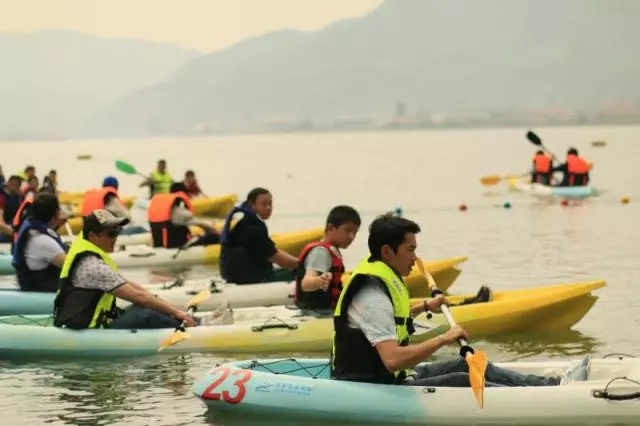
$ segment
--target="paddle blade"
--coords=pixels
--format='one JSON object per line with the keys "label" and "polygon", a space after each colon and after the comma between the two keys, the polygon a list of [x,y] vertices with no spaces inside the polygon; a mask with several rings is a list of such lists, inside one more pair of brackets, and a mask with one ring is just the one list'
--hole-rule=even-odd
{"label": "paddle blade", "polygon": [[185,307],[190,308],[194,307],[207,300],[211,297],[211,292],[209,288],[206,288],[200,292],[190,300],[189,301]]}
{"label": "paddle blade", "polygon": [[189,339],[192,335],[190,333],[179,330],[172,332],[168,337],[162,340],[158,352],[160,352],[169,347],[172,346],[181,341]]}
{"label": "paddle blade", "polygon": [[531,131],[528,131],[526,135],[527,139],[532,143],[535,145],[540,146],[542,143],[541,139],[538,136],[538,135]]}
{"label": "paddle blade", "polygon": [[120,160],[116,160],[115,163],[115,167],[120,171],[126,174],[128,174],[132,175],[137,174],[137,169],[136,171],[135,167],[130,164]]}
{"label": "paddle blade", "polygon": [[465,358],[467,362],[468,366],[471,387],[480,408],[483,408],[484,402],[485,374],[488,362],[488,357],[485,351],[475,351],[475,353],[467,353]]}
{"label": "paddle blade", "polygon": [[492,186],[497,184],[502,180],[501,176],[493,175],[489,175],[491,176],[485,176],[480,178],[481,184],[485,186]]}

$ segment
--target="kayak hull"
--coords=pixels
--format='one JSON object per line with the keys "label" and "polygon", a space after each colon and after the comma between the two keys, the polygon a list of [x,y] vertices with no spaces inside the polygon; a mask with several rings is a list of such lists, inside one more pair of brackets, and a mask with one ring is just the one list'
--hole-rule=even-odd
{"label": "kayak hull", "polygon": [[[557,425],[578,424],[583,425],[622,424],[635,425],[640,422],[640,405],[636,399],[613,403],[605,399],[594,397],[593,390],[603,390],[612,379],[623,375],[636,380],[640,379],[640,360],[633,358],[608,358],[591,360],[587,381],[575,381],[556,386],[540,387],[493,387],[484,389],[484,408],[479,408],[470,388],[404,386],[375,384],[330,380],[328,359],[293,359],[245,360],[217,365],[193,384],[192,391],[208,408],[257,415],[276,414],[280,417],[310,420],[341,421],[384,424],[493,425],[532,424]],[[580,364],[580,360],[552,361],[497,363],[498,366],[528,374],[562,377]],[[607,389],[614,394],[630,394],[638,390],[637,385],[627,381],[616,381]],[[366,410],[362,405],[366,400]]]}
{"label": "kayak hull", "polygon": [[[218,283],[210,279],[185,280],[180,286],[176,286],[171,282],[146,287],[150,292],[177,307],[184,307],[188,301],[206,287],[210,287],[212,294],[210,298],[199,305],[199,311],[205,311],[216,309],[224,299],[233,308],[241,308],[261,306],[285,305],[293,302],[294,292],[294,284],[290,282],[280,282],[238,285],[227,283]],[[0,288],[0,316],[15,315],[43,315],[52,313],[54,293],[26,292],[15,289]],[[442,270],[440,265],[451,265],[451,258],[438,261],[425,262],[425,266],[432,274],[442,288],[447,290],[453,282],[450,278],[454,279],[459,275],[448,273],[451,268]],[[412,284],[422,277],[415,272],[406,279],[407,283]],[[118,299],[118,306],[123,307],[127,306],[127,302]],[[345,280],[350,274],[345,274]]]}
{"label": "kayak hull", "polygon": [[[167,349],[167,353],[212,352],[231,355],[237,354],[322,352],[330,350],[333,330],[332,316],[283,306],[275,307],[234,309],[228,314],[224,303],[217,309],[225,312],[225,325],[203,326],[188,329],[191,337]],[[574,322],[583,317],[596,299],[590,292],[605,285],[602,280],[584,283],[566,284],[494,293],[495,302],[451,307],[455,320],[475,338],[541,329],[556,329],[566,324],[556,321],[556,314],[567,315],[565,311],[572,310]],[[94,330],[72,331],[51,327],[50,315],[31,316],[18,315],[0,317],[0,357],[51,355],[70,357],[140,356],[155,354],[159,343],[172,330]],[[435,314],[429,320],[423,313],[415,318],[416,333],[412,337],[413,342],[421,341],[443,333],[450,328],[441,314]],[[586,309],[583,302],[585,298],[593,301]],[[451,297],[453,304],[458,300],[468,296]]]}
{"label": "kayak hull", "polygon": [[549,186],[533,183],[524,182],[518,179],[512,178],[508,181],[511,189],[521,192],[529,194],[536,197],[559,197],[575,199],[591,197],[597,195],[597,190],[591,186],[567,187]]}

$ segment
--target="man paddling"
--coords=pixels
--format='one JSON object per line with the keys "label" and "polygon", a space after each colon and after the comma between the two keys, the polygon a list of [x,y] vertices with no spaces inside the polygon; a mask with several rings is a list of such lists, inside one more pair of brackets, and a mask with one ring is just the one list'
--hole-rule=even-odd
{"label": "man paddling", "polygon": [[[82,235],[76,236],[69,250],[60,275],[60,289],[54,303],[54,326],[75,329],[100,328],[131,329],[177,328],[183,320],[188,327],[197,325],[196,321],[187,313],[177,309],[137,284],[123,277],[118,271],[118,267],[109,255],[114,249],[116,240],[123,226],[128,223],[128,218],[117,218],[105,209],[99,209],[94,211],[84,219]],[[123,311],[116,307],[116,296],[134,304]]]}
{"label": "man paddling", "polygon": [[555,172],[563,172],[563,178],[561,182],[558,186],[584,186],[588,185],[590,179],[589,172],[589,164],[583,157],[579,156],[578,150],[575,148],[570,148],[568,151],[565,163],[559,165],[552,170]]}
{"label": "man paddling", "polygon": [[[334,379],[370,383],[426,386],[446,386],[463,387],[470,386],[467,362],[462,358],[416,366],[445,345],[455,344],[459,338],[467,338],[467,333],[457,325],[441,335],[417,344],[409,344],[409,338],[414,332],[413,317],[426,310],[437,312],[442,304],[449,303],[442,295],[411,307],[408,289],[402,277],[408,275],[417,259],[415,252],[417,247],[416,234],[420,232],[420,227],[412,221],[397,217],[382,216],[374,220],[370,227],[368,242],[370,256],[359,263],[349,281],[345,284],[334,314],[334,325],[335,329],[331,365],[331,374]],[[489,363],[486,370],[487,386],[551,386],[560,384],[560,377],[547,377],[522,374],[501,368]]]}
{"label": "man paddling", "polygon": [[158,160],[156,170],[152,171],[150,176],[141,183],[140,183],[139,187],[149,186],[149,197],[152,198],[154,194],[166,194],[170,193],[170,189],[173,182],[173,179],[167,170],[167,165],[166,161],[161,159],[162,160]]}

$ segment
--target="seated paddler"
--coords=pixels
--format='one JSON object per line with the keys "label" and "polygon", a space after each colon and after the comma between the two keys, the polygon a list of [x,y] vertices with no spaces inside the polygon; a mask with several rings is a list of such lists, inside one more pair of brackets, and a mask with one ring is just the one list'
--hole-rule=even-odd
{"label": "seated paddler", "polygon": [[[273,206],[272,194],[265,188],[258,187],[251,190],[243,203],[233,208],[226,218],[221,235],[221,253],[220,268],[222,277],[228,282],[242,284],[281,281],[292,281],[295,275],[294,271],[298,264],[298,258],[278,248],[270,237],[266,222],[271,217]],[[274,269],[274,263],[283,269]]]}
{"label": "seated paddler", "polygon": [[[116,217],[103,208],[94,211],[84,219],[82,234],[75,237],[62,268],[59,284],[59,291],[54,302],[54,326],[75,329],[100,328],[125,329],[145,329],[176,328],[183,320],[188,327],[198,325],[188,313],[176,308],[154,295],[138,284],[127,279],[118,272],[118,266],[109,255],[114,249],[116,240],[123,226],[128,223],[128,218]],[[124,311],[116,307],[116,297],[133,303]]]}
{"label": "seated paddler", "polygon": [[19,286],[22,291],[49,292],[55,293],[58,289],[59,279],[62,266],[66,258],[66,252],[67,248],[56,231],[67,219],[66,215],[62,213],[59,202],[56,196],[48,193],[40,193],[33,201],[29,211],[29,215],[23,220],[18,232],[13,252],[13,265],[15,269]]}
{"label": "seated paddler", "polygon": [[[197,246],[216,244],[220,243],[220,236],[211,223],[200,220],[195,217],[191,201],[182,182],[176,182],[171,185],[171,193],[156,193],[151,199],[148,207],[147,216],[151,230],[153,242],[153,247],[180,248],[188,242],[192,245]],[[204,234],[196,237],[191,234],[189,226],[198,226],[204,230]]]}

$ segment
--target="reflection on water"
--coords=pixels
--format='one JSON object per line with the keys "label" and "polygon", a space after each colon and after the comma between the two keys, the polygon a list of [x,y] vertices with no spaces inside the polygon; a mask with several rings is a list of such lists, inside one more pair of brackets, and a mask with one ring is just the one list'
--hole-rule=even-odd
{"label": "reflection on water", "polygon": [[523,359],[529,359],[559,357],[576,357],[590,353],[595,353],[602,343],[595,338],[586,335],[574,330],[555,330],[552,332],[544,332],[501,336],[497,338],[490,339],[491,342],[497,344],[497,350],[502,353],[504,358],[508,358],[511,361],[517,361]]}

